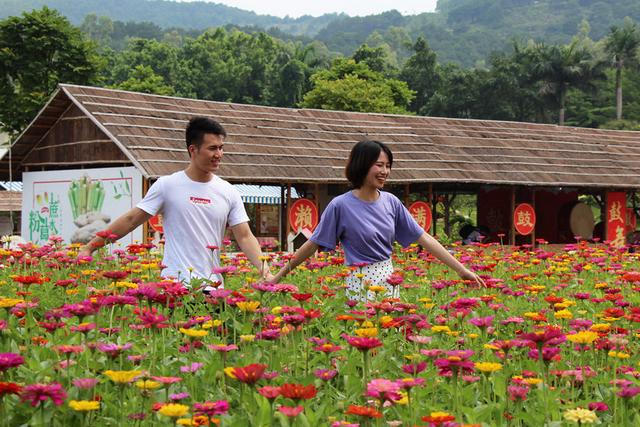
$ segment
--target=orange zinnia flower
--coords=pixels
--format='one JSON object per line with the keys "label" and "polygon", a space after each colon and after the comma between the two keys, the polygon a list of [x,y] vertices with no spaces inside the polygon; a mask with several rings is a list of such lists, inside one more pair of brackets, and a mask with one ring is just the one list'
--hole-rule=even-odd
{"label": "orange zinnia flower", "polygon": [[350,414],[368,418],[380,418],[384,415],[382,413],[371,407],[354,405],[349,405],[348,410],[347,408],[346,414]]}

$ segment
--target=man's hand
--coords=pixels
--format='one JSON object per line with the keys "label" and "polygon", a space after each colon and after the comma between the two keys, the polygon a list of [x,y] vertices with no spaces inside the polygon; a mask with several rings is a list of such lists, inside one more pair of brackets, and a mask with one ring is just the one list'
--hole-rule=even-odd
{"label": "man's hand", "polygon": [[275,277],[271,272],[265,272],[267,273],[263,275],[262,279],[264,282],[271,283],[276,283],[275,280],[276,275]]}
{"label": "man's hand", "polygon": [[91,257],[92,255],[92,251],[89,245],[85,245],[79,250],[78,254],[78,258],[83,257]]}

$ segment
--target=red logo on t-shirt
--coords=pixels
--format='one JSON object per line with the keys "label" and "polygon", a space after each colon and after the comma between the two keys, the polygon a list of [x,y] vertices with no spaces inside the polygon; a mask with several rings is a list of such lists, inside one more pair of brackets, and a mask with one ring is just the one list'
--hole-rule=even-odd
{"label": "red logo on t-shirt", "polygon": [[200,198],[191,196],[190,199],[191,203],[198,205],[207,205],[212,203],[210,199],[204,198]]}

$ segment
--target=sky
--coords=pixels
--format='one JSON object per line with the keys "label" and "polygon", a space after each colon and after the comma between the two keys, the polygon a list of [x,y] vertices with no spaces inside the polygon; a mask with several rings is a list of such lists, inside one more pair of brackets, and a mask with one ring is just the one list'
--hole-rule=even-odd
{"label": "sky", "polygon": [[397,10],[404,15],[435,11],[437,0],[318,0],[312,1],[290,0],[203,0],[210,2],[220,3],[246,10],[254,11],[259,14],[265,14],[282,17],[286,16],[295,17],[306,15],[318,16],[326,13],[343,12],[351,16],[360,16],[376,14],[393,9]]}

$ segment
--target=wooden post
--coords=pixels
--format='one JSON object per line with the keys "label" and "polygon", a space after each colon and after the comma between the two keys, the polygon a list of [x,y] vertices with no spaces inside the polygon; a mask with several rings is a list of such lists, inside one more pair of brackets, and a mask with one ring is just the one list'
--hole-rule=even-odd
{"label": "wooden post", "polygon": [[409,200],[410,190],[410,184],[408,183],[404,185],[404,203],[405,207],[409,207],[409,203],[410,199]]}
{"label": "wooden post", "polygon": [[280,232],[280,250],[283,251],[285,250],[285,230],[287,226],[286,212],[285,205],[285,188],[282,184],[280,185],[281,189],[280,210],[280,228],[279,226]]}
{"label": "wooden post", "polygon": [[[534,249],[535,247],[535,242],[536,236],[535,227],[534,225],[531,235],[531,244]],[[533,191],[532,189],[532,206],[535,214],[536,210],[536,202],[535,198],[536,194],[535,188]],[[537,223],[537,212],[536,214],[536,225]]]}
{"label": "wooden post", "polygon": [[291,225],[289,222],[289,216],[291,205],[291,185],[289,182],[287,185],[287,193],[286,195],[287,207],[285,219],[286,224],[285,231],[285,238],[287,244],[288,240],[289,234],[291,230]]}
{"label": "wooden post", "polygon": [[[140,243],[147,243],[147,238],[151,236],[150,235],[149,224],[147,220],[143,224],[143,242]],[[149,183],[149,179],[143,176],[142,179],[142,197],[144,197],[148,191],[149,187],[150,187]]]}
{"label": "wooden post", "polygon": [[511,246],[515,246],[515,238],[516,234],[514,218],[515,207],[516,193],[516,188],[511,186],[510,214],[510,221],[511,225],[510,230],[509,241]]}
{"label": "wooden post", "polygon": [[433,202],[433,186],[430,182],[428,185],[428,199],[431,209],[431,229],[427,231],[432,235],[435,234],[435,205]]}
{"label": "wooden post", "polygon": [[431,193],[432,211],[432,234],[434,237],[437,233],[437,216],[436,209],[437,201],[437,197],[432,188],[430,188]]}

